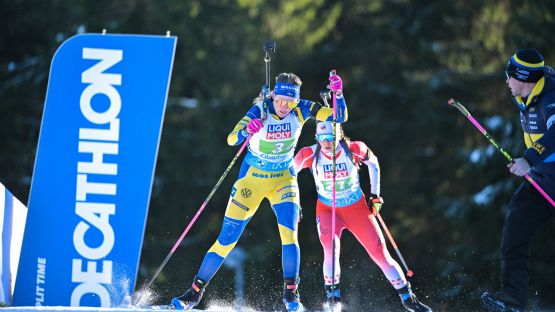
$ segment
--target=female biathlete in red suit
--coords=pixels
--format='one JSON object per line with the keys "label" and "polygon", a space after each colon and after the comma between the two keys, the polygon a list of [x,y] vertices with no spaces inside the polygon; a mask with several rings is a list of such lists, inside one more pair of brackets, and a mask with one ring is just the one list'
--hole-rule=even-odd
{"label": "female biathlete in red suit", "polygon": [[[309,168],[314,178],[318,195],[316,210],[316,223],[320,241],[324,252],[323,274],[328,306],[333,302],[341,302],[340,286],[340,268],[339,261],[341,232],[345,229],[349,230],[363,246],[372,260],[379,266],[387,278],[398,292],[405,308],[410,311],[432,311],[429,307],[421,303],[412,292],[411,288],[398,264],[389,254],[381,231],[375,217],[384,202],[380,196],[380,172],[378,159],[364,143],[359,141],[351,141],[344,136],[340,123],[336,124],[336,133],[334,137],[331,122],[327,121],[318,123],[316,127],[316,137],[318,144],[302,148],[294,158],[295,172]],[[335,260],[333,256],[331,236],[333,163],[333,142],[336,138],[336,226],[333,232],[334,236],[336,249]],[[371,187],[369,200],[370,208],[360,187],[358,171],[361,162],[367,166],[370,178]],[[335,276],[332,284],[332,261],[335,261]]]}

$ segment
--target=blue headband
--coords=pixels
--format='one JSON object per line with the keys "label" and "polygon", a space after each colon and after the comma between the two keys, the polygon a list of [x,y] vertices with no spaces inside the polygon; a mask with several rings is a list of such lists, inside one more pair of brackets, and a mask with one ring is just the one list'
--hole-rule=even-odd
{"label": "blue headband", "polygon": [[292,97],[297,99],[300,98],[300,87],[296,85],[291,83],[277,82],[275,86],[273,91],[275,95],[280,95]]}

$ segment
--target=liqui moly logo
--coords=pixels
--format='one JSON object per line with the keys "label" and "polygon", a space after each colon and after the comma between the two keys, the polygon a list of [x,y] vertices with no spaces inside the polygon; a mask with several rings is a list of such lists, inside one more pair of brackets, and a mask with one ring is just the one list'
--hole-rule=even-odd
{"label": "liqui moly logo", "polygon": [[291,138],[292,134],[291,129],[291,124],[289,123],[284,123],[286,124],[270,125],[268,126],[268,130],[267,132],[266,139],[274,140],[281,139],[286,139]]}
{"label": "liqui moly logo", "polygon": [[[339,178],[348,177],[348,172],[347,168],[346,163],[337,163],[335,166],[336,174],[336,178]],[[329,177],[329,179],[333,178],[333,165],[331,164],[326,164],[328,165],[323,165],[324,172],[324,176],[327,180]]]}

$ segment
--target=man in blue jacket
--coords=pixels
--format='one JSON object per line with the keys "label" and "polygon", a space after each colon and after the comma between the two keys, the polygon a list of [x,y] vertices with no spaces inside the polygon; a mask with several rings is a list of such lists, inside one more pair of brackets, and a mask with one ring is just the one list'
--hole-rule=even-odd
{"label": "man in blue jacket", "polygon": [[[522,157],[514,159],[508,166],[510,173],[523,177],[527,172],[551,197],[555,197],[555,72],[550,66],[545,66],[543,56],[536,49],[520,49],[509,60],[506,67],[506,82],[520,111],[520,117],[525,143],[527,148]],[[481,297],[486,308],[491,311],[524,311],[527,304],[529,285],[529,270],[532,240],[540,229],[555,213],[555,208],[526,180],[518,188],[510,201],[503,229],[500,259],[501,289],[496,292],[484,292]]]}

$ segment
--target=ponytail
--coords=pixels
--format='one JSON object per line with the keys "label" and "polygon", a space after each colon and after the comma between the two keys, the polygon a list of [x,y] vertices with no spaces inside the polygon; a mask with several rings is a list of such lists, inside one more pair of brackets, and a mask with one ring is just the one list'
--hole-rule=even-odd
{"label": "ponytail", "polygon": [[319,143],[318,141],[314,156],[313,157],[313,162],[315,161],[314,165],[315,171],[315,175],[319,174],[318,173],[317,171],[318,167],[318,162],[320,158],[320,155],[321,147]]}
{"label": "ponytail", "polygon": [[355,166],[356,166],[357,170],[360,169],[360,162],[357,162],[351,149],[350,146],[351,141],[350,138],[343,135],[342,139],[340,140],[339,145],[343,146],[344,150],[345,148],[347,158],[349,158]]}

